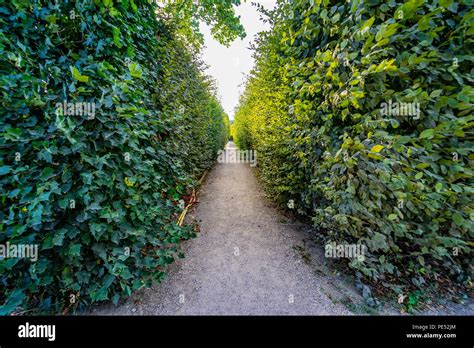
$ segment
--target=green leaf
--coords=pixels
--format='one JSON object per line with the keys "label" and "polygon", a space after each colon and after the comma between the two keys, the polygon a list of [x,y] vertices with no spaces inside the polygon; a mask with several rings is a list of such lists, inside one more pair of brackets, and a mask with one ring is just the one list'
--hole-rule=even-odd
{"label": "green leaf", "polygon": [[58,246],[62,246],[64,241],[65,234],[67,230],[65,229],[61,229],[63,230],[58,231],[55,235],[52,240],[53,245]]}
{"label": "green leaf", "polygon": [[421,163],[420,163],[415,167],[419,169],[424,169],[430,166],[430,164],[425,162]]}
{"label": "green leaf", "polygon": [[375,21],[375,17],[371,17],[371,18],[364,22],[365,23],[361,26],[360,31],[361,32],[363,33],[368,31],[374,22]]}
{"label": "green leaf", "polygon": [[143,72],[141,67],[136,63],[132,63],[128,65],[128,66],[131,76],[139,78],[142,78]]}
{"label": "green leaf", "polygon": [[453,2],[453,0],[439,0],[439,4],[441,7],[448,8]]}
{"label": "green leaf", "polygon": [[433,138],[434,134],[434,130],[432,129],[428,129],[424,130],[420,135],[420,138],[423,139],[429,139]]}
{"label": "green leaf", "polygon": [[81,75],[78,69],[73,66],[71,66],[71,70],[72,76],[75,80],[82,82],[87,82],[89,81],[89,77],[85,75]]}
{"label": "green leaf", "polygon": [[376,153],[378,153],[385,147],[381,145],[376,145],[372,147],[370,151]]}
{"label": "green leaf", "polygon": [[462,226],[464,222],[464,219],[461,214],[460,214],[456,212],[456,213],[453,214],[452,219],[454,223],[458,226]]}
{"label": "green leaf", "polygon": [[427,16],[423,16],[418,22],[418,26],[421,31],[424,31],[430,28],[430,25],[431,17]]}
{"label": "green leaf", "polygon": [[383,234],[376,232],[370,241],[371,241],[372,248],[374,251],[379,250],[386,250],[388,246],[386,242],[386,238]]}
{"label": "green leaf", "polygon": [[43,250],[47,250],[52,248],[54,245],[53,241],[53,237],[50,235],[48,235],[43,241],[42,248]]}
{"label": "green leaf", "polygon": [[20,128],[16,128],[10,127],[11,128],[7,128],[6,131],[5,137],[8,139],[18,139],[20,138],[22,134],[22,130]]}
{"label": "green leaf", "polygon": [[57,18],[55,14],[51,14],[53,15],[49,15],[45,17],[45,20],[49,23],[56,24]]}
{"label": "green leaf", "polygon": [[11,170],[11,167],[9,166],[1,166],[0,169],[0,175],[4,175],[8,174]]}
{"label": "green leaf", "polygon": [[79,257],[80,255],[81,248],[81,244],[71,244],[68,251],[68,254],[73,257]]}
{"label": "green leaf", "polygon": [[120,295],[117,293],[113,295],[111,300],[114,305],[117,305],[120,299]]}
{"label": "green leaf", "polygon": [[10,314],[20,306],[26,297],[25,293],[20,289],[14,289],[12,292],[7,295],[7,299],[5,304],[1,306],[0,307],[0,315],[4,316]]}
{"label": "green leaf", "polygon": [[113,30],[113,40],[117,47],[121,48],[124,45],[121,42],[120,33],[120,29],[117,27],[113,27],[112,32]]}
{"label": "green leaf", "polygon": [[430,98],[437,98],[441,96],[443,90],[441,89],[437,89],[430,93]]}

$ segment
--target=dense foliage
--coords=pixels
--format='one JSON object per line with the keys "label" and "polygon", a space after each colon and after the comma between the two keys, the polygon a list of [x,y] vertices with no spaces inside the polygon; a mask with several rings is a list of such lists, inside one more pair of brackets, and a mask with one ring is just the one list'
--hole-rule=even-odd
{"label": "dense foliage", "polygon": [[[215,96],[212,83],[204,74],[195,48],[191,51],[185,43],[196,33],[189,29],[187,40],[173,23],[171,10],[165,11],[154,2],[135,0],[33,1],[11,0],[0,4],[0,88],[1,92],[0,145],[0,244],[39,244],[39,256],[36,262],[22,258],[7,258],[0,260],[0,314],[31,308],[46,312],[73,309],[95,302],[110,299],[115,303],[140,288],[163,278],[166,265],[180,255],[178,242],[193,235],[191,228],[177,226],[176,219],[180,200],[215,159],[229,132],[228,119]],[[242,35],[234,20],[230,29],[224,30],[230,12],[224,11],[225,17],[216,19],[221,37]],[[212,1],[204,1],[207,11],[199,11],[200,15],[212,16]],[[77,109],[78,105],[89,105],[88,113]]]}
{"label": "dense foliage", "polygon": [[238,0],[161,0],[161,11],[167,15],[171,24],[175,26],[176,32],[186,38],[186,43],[195,48],[199,48],[203,43],[203,36],[199,30],[199,26],[204,23],[211,27],[211,31],[213,35],[221,44],[228,45],[237,38],[244,38],[246,34],[239,18],[235,15],[235,11],[233,5],[238,6],[242,2]]}
{"label": "dense foliage", "polygon": [[[367,248],[365,260],[353,259],[348,261],[361,281],[391,288],[396,293],[405,293],[442,284],[445,290],[452,285],[471,286],[474,229],[473,176],[472,164],[474,157],[472,101],[474,97],[472,67],[473,53],[474,11],[467,0],[441,0],[377,1],[281,0],[269,17],[273,28],[259,37],[255,54],[257,63],[249,78],[235,118],[237,144],[243,148],[253,147],[259,154],[260,176],[273,196],[283,204],[292,199],[298,213],[310,217],[330,241],[342,244],[364,244]],[[419,108],[419,112],[402,113],[402,102]],[[401,106],[399,110],[387,110],[384,103]]]}

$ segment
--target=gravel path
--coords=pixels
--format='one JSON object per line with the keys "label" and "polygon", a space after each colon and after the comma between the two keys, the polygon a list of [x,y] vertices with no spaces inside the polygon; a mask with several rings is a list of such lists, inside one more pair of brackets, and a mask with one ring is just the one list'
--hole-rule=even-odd
{"label": "gravel path", "polygon": [[188,218],[197,220],[201,228],[196,239],[185,242],[184,247],[185,258],[172,265],[168,277],[160,284],[150,289],[139,292],[127,303],[119,307],[107,306],[93,310],[98,314],[186,315],[223,314],[229,315],[326,314],[351,314],[346,306],[338,302],[337,298],[348,297],[331,284],[331,278],[338,277],[324,274],[301,257],[306,240],[305,225],[288,221],[264,196],[256,181],[253,171],[249,164],[215,164],[208,174],[199,195],[199,202]]}
{"label": "gravel path", "polygon": [[[398,311],[387,305],[377,311],[366,306],[350,279],[332,271],[334,267],[329,268],[321,246],[315,240],[311,228],[304,224],[287,218],[266,198],[258,185],[253,170],[249,164],[215,164],[208,174],[199,193],[199,202],[186,218],[187,222],[197,221],[201,229],[196,238],[183,243],[184,259],[177,260],[169,269],[168,275],[162,283],[136,293],[125,303],[117,307],[110,304],[96,307],[88,314],[109,315],[320,315],[377,314],[400,315]],[[471,300],[467,305],[454,304],[423,313],[431,315],[473,315],[474,305]],[[228,147],[234,148],[233,142]]]}

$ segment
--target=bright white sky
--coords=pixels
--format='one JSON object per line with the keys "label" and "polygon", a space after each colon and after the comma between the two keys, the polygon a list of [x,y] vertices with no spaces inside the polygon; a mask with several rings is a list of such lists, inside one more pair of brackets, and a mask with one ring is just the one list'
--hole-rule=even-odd
{"label": "bright white sky", "polygon": [[244,87],[243,83],[245,75],[249,73],[254,64],[252,56],[252,51],[248,49],[253,41],[255,34],[261,31],[269,29],[269,23],[264,23],[259,19],[260,15],[255,6],[251,6],[251,2],[258,2],[268,9],[274,8],[277,0],[242,0],[242,4],[236,8],[236,12],[239,16],[247,34],[245,40],[237,39],[228,47],[223,46],[213,39],[207,26],[201,24],[201,30],[204,36],[205,44],[202,57],[205,63],[209,65],[209,69],[205,72],[216,79],[220,98],[223,108],[232,120],[234,116],[234,109],[238,103],[239,97]]}

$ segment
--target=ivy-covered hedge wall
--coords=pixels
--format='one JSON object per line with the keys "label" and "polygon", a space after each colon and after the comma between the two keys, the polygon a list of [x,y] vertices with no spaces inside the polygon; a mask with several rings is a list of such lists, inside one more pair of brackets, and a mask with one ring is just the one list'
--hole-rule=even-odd
{"label": "ivy-covered hedge wall", "polygon": [[242,148],[252,147],[258,152],[260,176],[273,196],[283,204],[293,199],[295,211],[311,218],[329,240],[342,244],[364,244],[367,248],[365,260],[351,259],[347,261],[361,280],[392,289],[397,294],[432,288],[447,290],[454,286],[469,288],[472,280],[472,257],[474,232],[473,165],[474,153],[472,104],[474,96],[472,68],[474,10],[466,0],[352,1],[307,0],[281,1],[276,10],[268,14],[273,28],[260,36],[255,55],[257,64],[249,79],[235,118],[237,143]]}
{"label": "ivy-covered hedge wall", "polygon": [[180,210],[178,202],[213,161],[229,135],[228,119],[214,95],[211,81],[204,75],[195,50],[189,50],[170,23],[158,15],[160,11],[155,2],[134,0],[114,1],[26,1],[14,0],[0,4],[0,202],[0,245],[39,245],[38,261],[13,257],[0,259],[0,315],[30,309],[42,312],[73,310],[97,301],[110,300],[116,303],[138,289],[163,278],[166,265],[180,255],[178,243],[194,235],[191,228],[176,225],[176,215]]}

